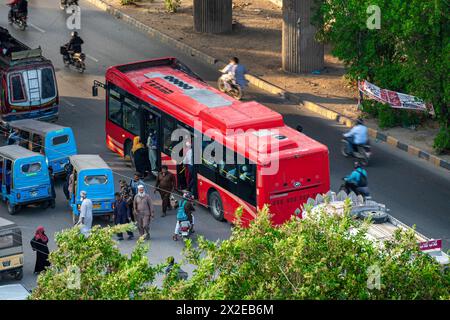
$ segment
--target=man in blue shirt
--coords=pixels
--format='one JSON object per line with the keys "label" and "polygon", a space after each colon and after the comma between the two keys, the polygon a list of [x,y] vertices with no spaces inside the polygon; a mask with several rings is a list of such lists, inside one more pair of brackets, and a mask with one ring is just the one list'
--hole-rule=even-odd
{"label": "man in blue shirt", "polygon": [[235,80],[236,82],[241,88],[242,89],[247,86],[248,81],[245,79],[245,75],[247,72],[246,68],[243,65],[239,64],[239,59],[236,57],[234,57],[230,59],[229,64],[222,69],[221,72],[224,73],[225,84],[227,88],[227,90],[231,90],[229,83],[229,81]]}
{"label": "man in blue shirt", "polygon": [[357,122],[356,126],[355,126],[348,132],[344,134],[344,136],[349,143],[349,145],[347,151],[348,154],[352,154],[352,152],[357,150],[357,146],[366,144],[368,141],[368,130],[364,123],[362,119],[358,119]]}
{"label": "man in blue shirt", "polygon": [[352,173],[344,178],[345,183],[345,187],[347,191],[352,191],[358,194],[358,188],[367,187],[368,183],[367,174],[366,170],[362,168],[359,162],[355,162],[354,165],[354,170],[351,172]]}

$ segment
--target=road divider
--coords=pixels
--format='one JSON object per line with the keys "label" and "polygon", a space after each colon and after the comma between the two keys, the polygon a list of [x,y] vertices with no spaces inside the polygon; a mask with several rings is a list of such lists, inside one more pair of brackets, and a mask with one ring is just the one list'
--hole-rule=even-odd
{"label": "road divider", "polygon": [[[163,33],[149,26],[148,26],[108,4],[102,0],[87,0],[87,1],[104,11],[144,32],[148,33],[150,37],[156,38],[162,42],[170,45],[187,54],[208,64],[215,65],[219,68],[225,66],[225,63],[216,58],[202,52]],[[298,108],[308,110],[318,114],[328,119],[333,120],[348,127],[352,127],[355,123],[355,120],[345,116],[313,102],[303,99],[297,95],[287,91],[258,77],[248,74],[247,73],[246,78],[250,84],[262,90],[284,98],[294,103],[298,104]],[[414,156],[427,161],[438,167],[450,170],[450,162],[433,155],[414,146],[403,143],[392,137],[380,132],[375,129],[369,128],[369,135],[376,139],[387,143]]]}

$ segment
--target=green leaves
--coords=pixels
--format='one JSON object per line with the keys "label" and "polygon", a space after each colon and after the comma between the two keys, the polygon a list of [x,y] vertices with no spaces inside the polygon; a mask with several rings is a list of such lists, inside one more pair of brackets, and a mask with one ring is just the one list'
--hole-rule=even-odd
{"label": "green leaves", "polygon": [[[448,273],[443,273],[438,264],[425,254],[420,253],[412,231],[400,233],[382,249],[365,237],[370,221],[362,222],[353,220],[348,213],[343,216],[329,215],[323,211],[314,216],[310,214],[303,220],[293,219],[276,228],[271,227],[269,210],[266,206],[258,213],[257,217],[247,229],[235,227],[230,239],[219,243],[213,243],[202,239],[197,248],[189,247],[186,252],[186,257],[196,257],[192,261],[196,266],[193,277],[187,281],[175,283],[169,294],[164,298],[191,299],[423,299],[450,299],[450,278]],[[380,289],[368,289],[368,270],[373,267],[380,269]]]}
{"label": "green leaves", "polygon": [[[272,227],[268,205],[263,207],[247,229],[236,225],[229,240],[211,242],[200,236],[195,243],[187,240],[184,252],[185,262],[195,265],[195,270],[188,280],[179,280],[178,275],[179,265],[175,264],[160,286],[154,285],[155,278],[165,270],[163,265],[152,266],[146,257],[148,248],[140,239],[130,255],[121,254],[112,236],[119,231],[123,231],[131,226],[93,228],[90,236],[86,239],[77,228],[62,231],[56,235],[57,249],[50,254],[51,267],[39,276],[37,288],[32,293],[31,299],[188,299],[350,299],[450,299],[450,272],[442,270],[440,265],[427,255],[420,252],[412,230],[396,233],[394,239],[379,247],[365,236],[370,221],[354,220],[350,215],[351,203],[346,201],[344,215],[331,214],[326,209],[309,211],[303,221],[294,217],[281,226]],[[379,289],[370,287],[372,270],[379,270]]]}
{"label": "green leaves", "polygon": [[50,254],[51,267],[38,277],[38,287],[33,291],[31,299],[56,299],[60,300],[69,299],[137,299],[148,289],[148,283],[153,282],[156,274],[162,270],[162,266],[151,267],[146,256],[148,249],[140,239],[130,256],[121,253],[112,237],[113,234],[127,230],[132,226],[121,226],[101,228],[95,225],[89,237],[82,235],[77,227],[59,232],[55,237],[58,248]]}
{"label": "green leaves", "polygon": [[[450,44],[449,11],[448,0],[329,0],[322,1],[314,19],[319,31],[319,38],[333,45],[332,53],[347,65],[348,76],[353,79],[366,79],[384,88],[414,95],[433,104],[438,119],[441,125],[441,130],[435,140],[434,148],[439,152],[450,151],[450,126],[449,95]],[[370,5],[377,5],[381,11],[381,28],[373,30],[367,29],[366,22],[369,16],[366,11]],[[393,123],[392,113],[384,112],[381,121],[383,126],[388,126]]]}

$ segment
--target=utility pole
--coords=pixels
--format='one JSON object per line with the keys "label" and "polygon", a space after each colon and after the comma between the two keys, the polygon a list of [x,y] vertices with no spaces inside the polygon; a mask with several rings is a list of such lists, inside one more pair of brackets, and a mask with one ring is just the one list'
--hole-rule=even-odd
{"label": "utility pole", "polygon": [[324,69],[324,45],[315,41],[315,36],[318,29],[311,24],[311,19],[313,15],[314,4],[318,2],[317,0],[283,0],[282,10],[283,14],[282,43],[282,66],[284,71],[295,73],[307,73],[316,70]]}
{"label": "utility pole", "polygon": [[230,32],[232,29],[232,0],[194,0],[193,4],[194,14],[194,29],[196,32],[207,33],[221,33]]}

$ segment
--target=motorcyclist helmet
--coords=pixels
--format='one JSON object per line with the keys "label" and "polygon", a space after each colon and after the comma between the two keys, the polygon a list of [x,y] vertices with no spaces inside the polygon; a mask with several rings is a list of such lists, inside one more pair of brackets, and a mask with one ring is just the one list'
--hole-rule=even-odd
{"label": "motorcyclist helmet", "polygon": [[186,200],[190,201],[194,200],[194,197],[192,193],[190,192],[184,192],[183,194],[183,198]]}
{"label": "motorcyclist helmet", "polygon": [[76,31],[72,31],[71,36],[73,37],[77,37],[78,36],[78,32]]}

